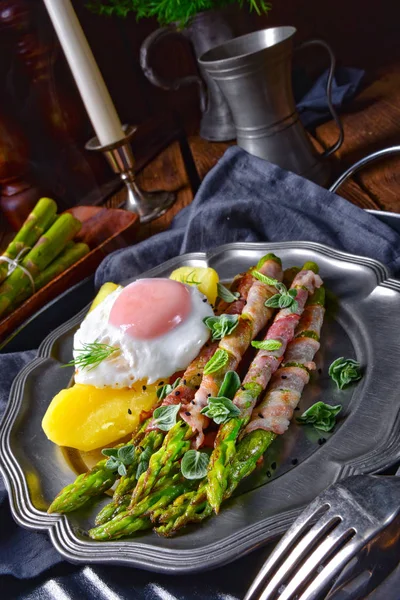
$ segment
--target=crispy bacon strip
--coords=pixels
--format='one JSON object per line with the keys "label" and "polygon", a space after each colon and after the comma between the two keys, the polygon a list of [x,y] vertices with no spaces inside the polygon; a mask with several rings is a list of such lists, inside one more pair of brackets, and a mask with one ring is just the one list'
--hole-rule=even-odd
{"label": "crispy bacon strip", "polygon": [[288,344],[293,338],[309,295],[322,284],[321,278],[310,270],[302,270],[295,277],[291,285],[291,289],[297,289],[297,295],[298,309],[296,313],[292,313],[289,309],[281,309],[277,314],[264,339],[280,341],[282,345],[277,351],[259,350],[251,364],[242,384],[235,396],[233,402],[241,410],[241,417],[246,422],[250,417],[258,396],[267,386],[273,373],[278,369]]}
{"label": "crispy bacon strip", "polygon": [[[188,424],[197,435],[195,444],[198,448],[202,445],[204,438],[203,430],[208,426],[209,420],[205,415],[201,414],[201,410],[207,405],[208,397],[217,395],[225,375],[229,370],[236,370],[244,353],[252,341],[272,316],[273,310],[265,306],[265,301],[276,293],[276,289],[255,279],[248,292],[247,302],[240,317],[239,323],[235,330],[229,335],[224,337],[219,344],[220,349],[226,350],[229,358],[227,364],[216,372],[203,376],[200,388],[196,393],[189,411],[185,409],[181,411],[180,415]],[[281,282],[283,275],[281,264],[273,259],[268,259],[259,268],[260,272]]]}
{"label": "crispy bacon strip", "polygon": [[[309,379],[308,369],[316,368],[313,359],[320,346],[319,342],[315,337],[319,338],[323,320],[324,308],[321,304],[310,304],[304,312],[296,332],[298,337],[289,343],[284,358],[286,366],[279,368],[272,378],[266,394],[261,403],[253,410],[251,420],[244,431],[244,435],[259,428],[277,434],[283,434],[288,427],[294,411],[300,399],[303,390]],[[314,329],[309,329],[311,322]]]}
{"label": "crispy bacon strip", "polygon": [[[219,342],[208,342],[202,349],[200,353],[187,368],[182,376],[180,384],[167,396],[159,406],[163,406],[181,403],[184,407],[193,402],[196,392],[200,387],[203,375],[204,366],[217,350]],[[237,291],[240,295],[238,299],[230,304],[224,303],[220,303],[218,307],[218,313],[222,310],[227,314],[238,314],[246,304],[248,292],[254,279],[248,272],[236,276],[231,287],[232,291]],[[147,427],[146,431],[150,431],[158,428],[152,419]]]}

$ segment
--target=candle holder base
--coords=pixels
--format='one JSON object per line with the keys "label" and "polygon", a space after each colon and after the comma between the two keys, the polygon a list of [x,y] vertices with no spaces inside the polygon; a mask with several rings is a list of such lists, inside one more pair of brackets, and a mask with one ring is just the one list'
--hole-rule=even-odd
{"label": "candle holder base", "polygon": [[127,200],[123,208],[128,211],[138,214],[141,222],[146,223],[156,219],[164,214],[174,203],[176,199],[176,195],[172,192],[160,190],[159,191],[147,192],[141,190],[136,181],[134,168],[135,164],[130,142],[136,131],[136,127],[124,125],[124,129],[125,137],[112,144],[106,146],[101,145],[97,137],[95,137],[88,141],[84,148],[93,151],[102,151],[109,163],[113,171],[120,176],[127,189],[128,195]]}

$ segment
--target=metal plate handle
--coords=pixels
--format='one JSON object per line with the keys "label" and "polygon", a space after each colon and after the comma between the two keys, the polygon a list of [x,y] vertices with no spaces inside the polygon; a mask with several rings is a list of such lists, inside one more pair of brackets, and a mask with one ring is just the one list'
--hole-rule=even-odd
{"label": "metal plate handle", "polygon": [[159,42],[169,36],[180,37],[186,39],[183,34],[176,30],[174,25],[160,28],[151,33],[144,41],[140,49],[140,65],[147,79],[155,86],[168,91],[175,91],[184,86],[194,83],[198,84],[200,99],[200,107],[202,112],[205,112],[207,105],[207,94],[206,87],[202,79],[197,75],[186,76],[172,80],[165,79],[154,71],[154,69],[150,66],[149,59],[151,48]]}
{"label": "metal plate handle", "polygon": [[350,177],[362,168],[377,160],[387,156],[391,156],[396,154],[400,154],[400,145],[385,148],[370,154],[356,162],[350,167],[333,183],[329,189],[330,192],[336,192],[339,187]]}
{"label": "metal plate handle", "polygon": [[336,63],[335,56],[330,46],[325,41],[317,39],[313,39],[302,43],[295,48],[296,51],[309,47],[317,45],[321,46],[328,52],[330,59],[330,65],[326,88],[327,100],[328,107],[333,118],[339,130],[339,135],[337,141],[329,148],[324,151],[321,156],[326,158],[339,149],[343,142],[344,138],[344,132],[342,123],[333,105],[332,98],[332,86]]}

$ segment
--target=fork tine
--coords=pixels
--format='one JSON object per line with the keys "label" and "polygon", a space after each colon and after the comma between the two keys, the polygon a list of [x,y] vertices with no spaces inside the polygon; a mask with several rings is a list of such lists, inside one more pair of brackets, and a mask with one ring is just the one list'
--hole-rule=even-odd
{"label": "fork tine", "polygon": [[[323,504],[319,501],[313,501],[301,514],[294,522],[288,531],[278,544],[270,558],[266,561],[256,577],[248,591],[244,600],[257,600],[264,586],[264,582],[268,579],[272,581],[278,579],[278,583],[283,569],[279,568],[282,561],[286,560],[300,539],[310,528],[316,520],[323,532],[332,521],[333,516],[329,512],[330,507],[328,503]],[[307,533],[302,540],[306,539]]]}
{"label": "fork tine", "polygon": [[[280,595],[280,600],[289,600],[299,594],[301,590],[312,576],[318,567],[334,551],[346,541],[345,548],[350,540],[349,537],[354,535],[347,525],[342,522],[322,541],[318,546],[311,554],[292,577]],[[260,597],[260,600],[266,600],[269,596],[263,593]],[[310,537],[308,547],[310,547],[315,538]],[[325,578],[329,576],[328,570],[324,567],[325,574]],[[347,561],[345,552],[342,559]],[[321,582],[326,581],[322,577]],[[316,579],[319,574],[315,573]],[[335,557],[331,560],[336,561]],[[318,586],[319,591],[322,589]],[[291,557],[288,557],[289,562]],[[341,549],[337,552],[340,553]]]}
{"label": "fork tine", "polygon": [[[323,539],[331,527],[337,523],[338,517],[329,510],[298,543],[288,549],[283,562],[279,567],[275,574],[269,573],[271,577],[265,588],[259,596],[260,600],[265,600],[273,597],[283,585],[285,588],[279,597],[282,600],[289,600],[300,585],[301,586],[324,557],[342,541],[349,528],[341,522]],[[299,569],[298,566],[302,561],[306,561]]]}
{"label": "fork tine", "polygon": [[350,539],[326,565],[313,581],[308,586],[301,596],[300,595],[299,600],[316,600],[321,592],[338,573],[342,570],[359,548],[358,540],[356,541]]}

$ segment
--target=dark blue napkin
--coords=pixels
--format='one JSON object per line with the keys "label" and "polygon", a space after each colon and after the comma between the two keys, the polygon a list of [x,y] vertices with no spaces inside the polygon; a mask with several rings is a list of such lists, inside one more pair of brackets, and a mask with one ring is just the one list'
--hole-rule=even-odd
{"label": "dark blue napkin", "polygon": [[[304,70],[302,69],[294,71],[293,83],[296,105],[302,122],[305,127],[312,129],[331,118],[331,114],[328,107],[326,89],[328,77],[328,70],[323,73],[315,82],[309,82]],[[359,89],[365,73],[362,69],[342,67],[336,67],[332,85],[332,102],[334,107],[339,111],[353,98]]]}
{"label": "dark blue napkin", "polygon": [[[106,281],[121,282],[181,253],[210,249],[228,242],[245,241],[249,242],[295,240],[309,240],[319,242],[356,254],[370,256],[383,262],[396,274],[400,273],[400,236],[372,215],[309,181],[250,155],[236,146],[229,150],[205,179],[193,203],[177,215],[170,229],[136,245],[116,252],[105,259],[97,271],[96,286]],[[46,534],[29,532],[18,527],[12,522],[3,487],[0,493],[0,516],[2,527],[0,546],[0,574],[10,574],[22,578],[34,577],[61,559],[49,542]],[[11,381],[22,365],[32,358],[32,352],[19,355],[0,355],[0,412],[4,407]],[[191,589],[188,582],[199,587],[202,576],[180,578],[186,589]],[[145,584],[149,576],[130,569],[130,573]],[[151,581],[166,581],[166,576],[151,575]],[[199,592],[196,597],[204,598]]]}

